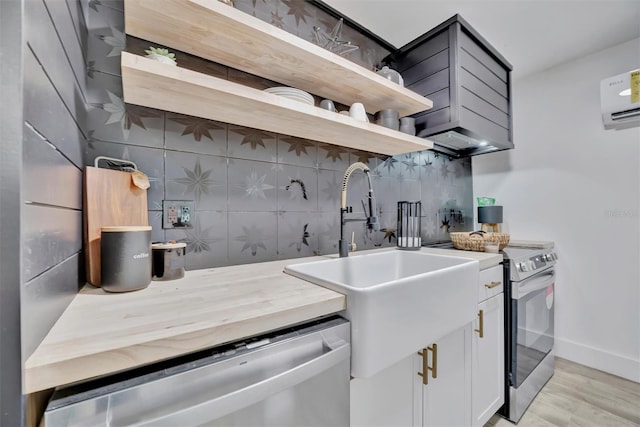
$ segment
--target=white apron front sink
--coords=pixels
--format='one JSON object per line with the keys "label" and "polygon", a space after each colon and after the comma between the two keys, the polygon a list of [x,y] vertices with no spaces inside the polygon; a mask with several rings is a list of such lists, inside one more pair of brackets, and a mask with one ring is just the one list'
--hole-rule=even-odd
{"label": "white apron front sink", "polygon": [[397,250],[318,261],[287,266],[284,271],[289,274],[346,295],[348,307],[343,315],[351,321],[352,365],[351,376],[365,378],[371,376],[460,327],[473,320],[477,313],[477,287],[479,271],[478,261],[465,258]]}

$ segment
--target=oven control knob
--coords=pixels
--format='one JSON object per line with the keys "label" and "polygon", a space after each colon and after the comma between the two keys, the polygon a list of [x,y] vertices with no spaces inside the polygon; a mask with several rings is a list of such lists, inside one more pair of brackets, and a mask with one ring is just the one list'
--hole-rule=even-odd
{"label": "oven control knob", "polygon": [[531,271],[536,270],[536,264],[532,261],[527,261],[526,263],[527,267],[527,271]]}
{"label": "oven control knob", "polygon": [[519,263],[517,263],[517,268],[522,272],[527,272],[528,270],[528,266],[523,262]]}

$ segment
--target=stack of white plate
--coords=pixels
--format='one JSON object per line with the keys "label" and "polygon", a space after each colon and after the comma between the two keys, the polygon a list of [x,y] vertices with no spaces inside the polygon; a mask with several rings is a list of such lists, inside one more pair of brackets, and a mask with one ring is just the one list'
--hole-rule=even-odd
{"label": "stack of white plate", "polygon": [[295,88],[287,87],[274,87],[263,90],[266,92],[301,102],[311,105],[314,105],[314,99],[312,95],[304,91]]}

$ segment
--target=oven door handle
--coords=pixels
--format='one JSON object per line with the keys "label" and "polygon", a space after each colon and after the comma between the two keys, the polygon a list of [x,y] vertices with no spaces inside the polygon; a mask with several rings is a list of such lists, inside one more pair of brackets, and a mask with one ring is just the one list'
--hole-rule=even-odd
{"label": "oven door handle", "polygon": [[552,270],[540,274],[519,283],[513,281],[512,298],[519,299],[533,292],[544,289],[553,284],[556,276],[555,269],[550,269]]}

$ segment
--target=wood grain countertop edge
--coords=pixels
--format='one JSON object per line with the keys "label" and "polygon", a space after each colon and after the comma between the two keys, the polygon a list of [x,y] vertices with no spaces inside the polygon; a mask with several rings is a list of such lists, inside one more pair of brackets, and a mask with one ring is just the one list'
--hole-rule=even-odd
{"label": "wood grain countertop edge", "polygon": [[[335,295],[320,302],[314,301],[308,304],[295,306],[290,309],[225,324],[200,330],[102,352],[40,365],[32,365],[26,364],[24,372],[24,393],[27,394],[59,386],[73,383],[138,367],[213,347],[240,339],[260,334],[341,311],[346,308],[346,297],[336,292]],[[242,333],[236,333],[236,329],[242,329]]]}

